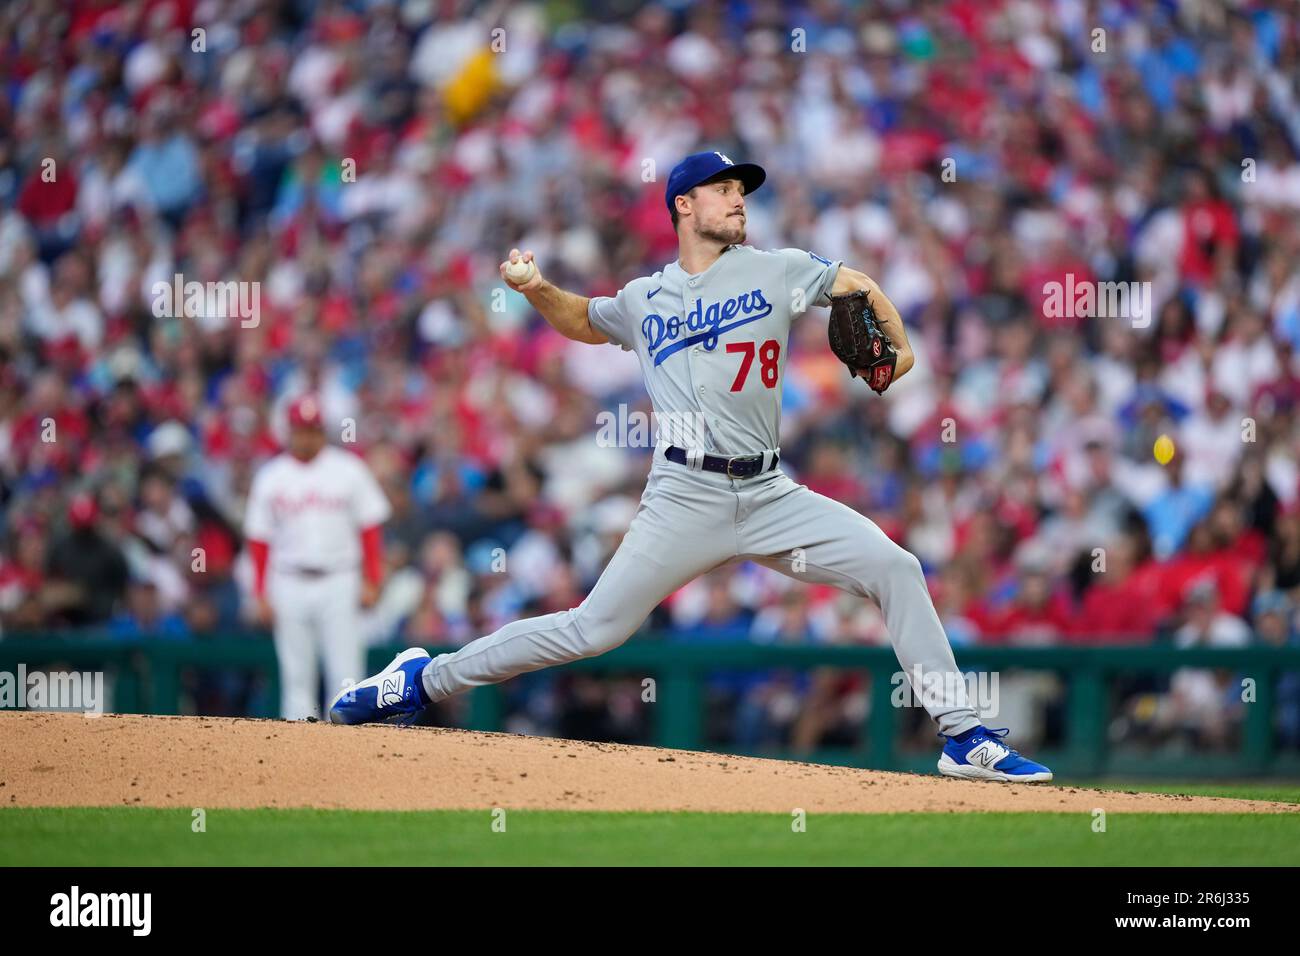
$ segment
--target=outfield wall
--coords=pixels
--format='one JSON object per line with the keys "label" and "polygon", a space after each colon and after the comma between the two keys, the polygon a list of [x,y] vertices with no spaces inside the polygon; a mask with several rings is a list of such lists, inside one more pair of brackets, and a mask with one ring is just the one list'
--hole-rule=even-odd
{"label": "outfield wall", "polygon": [[[1038,672],[1055,674],[1063,686],[1063,726],[1058,747],[1033,752],[1060,775],[1078,778],[1105,776],[1182,777],[1300,777],[1300,751],[1278,747],[1277,724],[1283,712],[1277,694],[1280,675],[1300,672],[1300,647],[1252,647],[1240,649],[1177,649],[1166,646],[1137,647],[958,648],[959,666],[972,672],[1004,676]],[[649,704],[655,743],[686,749],[707,749],[703,729],[704,696],[708,675],[719,670],[806,671],[822,668],[861,673],[869,684],[871,700],[858,747],[821,750],[798,756],[820,762],[896,770],[932,772],[935,753],[900,747],[904,708],[895,705],[904,687],[895,656],[889,647],[823,647],[803,645],[685,645],[638,638],[608,654],[568,665],[563,670],[654,680],[654,702]],[[111,710],[124,713],[176,714],[182,707],[182,671],[237,669],[264,673],[270,685],[267,700],[278,700],[272,643],[260,636],[234,634],[188,641],[81,635],[16,635],[0,640],[0,672],[47,670],[104,671],[112,689]],[[1114,747],[1109,738],[1116,685],[1137,675],[1167,675],[1184,668],[1216,669],[1229,676],[1228,685],[1242,696],[1240,729],[1229,752]],[[503,730],[503,692],[499,686],[472,690],[464,726],[478,730]],[[396,649],[388,646],[370,650],[372,671],[385,665]],[[791,756],[787,753],[763,751],[764,756]]]}

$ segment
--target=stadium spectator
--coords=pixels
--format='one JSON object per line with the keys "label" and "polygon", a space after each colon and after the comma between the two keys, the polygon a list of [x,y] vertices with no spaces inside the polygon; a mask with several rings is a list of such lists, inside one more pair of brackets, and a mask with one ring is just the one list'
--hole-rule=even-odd
{"label": "stadium spectator", "polygon": [[99,509],[96,498],[83,492],[72,499],[67,512],[68,529],[52,546],[49,561],[49,581],[42,596],[50,610],[52,622],[74,626],[102,625],[109,620],[119,599],[124,595],[128,579],[128,565],[120,549],[103,535],[98,527]]}

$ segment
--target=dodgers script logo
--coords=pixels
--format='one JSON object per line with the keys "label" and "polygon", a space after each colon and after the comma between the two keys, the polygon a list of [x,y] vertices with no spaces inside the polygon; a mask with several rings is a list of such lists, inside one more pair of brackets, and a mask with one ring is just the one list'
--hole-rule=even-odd
{"label": "dodgers script logo", "polygon": [[[716,347],[720,336],[738,327],[765,318],[773,312],[773,306],[765,300],[760,288],[705,307],[700,299],[696,299],[693,307],[684,320],[675,316],[648,315],[643,319],[642,332],[647,344],[647,350],[654,358],[655,367],[660,365],[667,357],[693,344],[701,343],[706,350],[713,351]],[[682,338],[683,331],[689,334]]]}

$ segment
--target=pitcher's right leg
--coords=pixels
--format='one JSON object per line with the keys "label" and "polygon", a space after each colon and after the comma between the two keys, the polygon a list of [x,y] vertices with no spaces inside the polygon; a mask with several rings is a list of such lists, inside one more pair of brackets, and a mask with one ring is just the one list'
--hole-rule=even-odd
{"label": "pitcher's right leg", "polygon": [[510,623],[494,633],[471,642],[454,653],[437,656],[424,670],[423,686],[431,703],[473,687],[504,681],[516,675],[604,653],[624,643],[663,599],[687,582],[720,562],[710,559],[706,564],[663,555],[652,555],[630,548],[625,538],[589,595],[577,608]]}
{"label": "pitcher's right leg", "polygon": [[422,667],[418,698],[403,700],[392,694],[392,713],[385,709],[382,693],[370,694],[367,680],[365,693],[331,707],[332,722],[353,723],[387,719],[474,687],[500,682],[521,674],[606,652],[624,643],[661,601],[682,585],[735,556],[735,536],[732,526],[736,497],[727,488],[663,470],[680,467],[669,463],[652,470],[651,481],[627,534],[587,598],[577,608],[514,622],[449,654],[440,655]]}

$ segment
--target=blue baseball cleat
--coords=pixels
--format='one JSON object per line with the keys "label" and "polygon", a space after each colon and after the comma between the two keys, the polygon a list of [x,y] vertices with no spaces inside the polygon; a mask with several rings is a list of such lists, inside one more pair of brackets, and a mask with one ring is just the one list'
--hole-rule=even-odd
{"label": "blue baseball cleat", "polygon": [[331,702],[328,711],[328,719],[331,723],[352,725],[375,722],[409,723],[430,704],[422,685],[421,672],[431,659],[429,653],[421,648],[411,648],[397,655],[383,671],[341,691]]}
{"label": "blue baseball cleat", "polygon": [[1009,729],[991,730],[982,725],[967,733],[954,737],[948,737],[938,763],[938,770],[943,775],[965,779],[1028,783],[1046,782],[1054,779],[1050,769],[1022,756],[1003,742],[1003,738],[1009,734]]}

